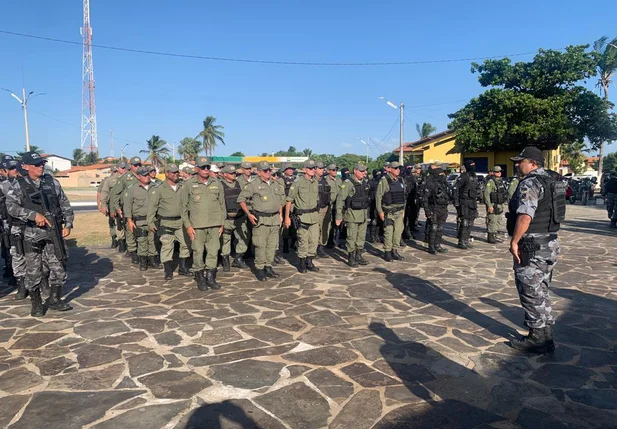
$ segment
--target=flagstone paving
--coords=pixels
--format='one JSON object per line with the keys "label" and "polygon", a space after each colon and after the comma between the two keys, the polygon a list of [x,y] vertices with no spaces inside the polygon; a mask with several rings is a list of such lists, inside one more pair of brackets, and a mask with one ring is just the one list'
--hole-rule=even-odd
{"label": "flagstone paving", "polygon": [[28,302],[15,302],[11,287],[0,284],[0,428],[193,428],[336,429],[453,428],[617,428],[617,233],[609,228],[605,212],[599,207],[569,206],[568,219],[561,233],[563,253],[554,276],[557,351],[552,355],[534,356],[515,353],[504,342],[524,329],[506,244],[487,245],[480,227],[475,228],[475,250],[463,251],[454,248],[453,217],[449,219],[448,255],[431,256],[413,246],[404,248],[404,263],[387,263],[370,254],[368,266],[350,270],[338,249],[332,258],[319,260],[320,273],[301,275],[288,263],[276,268],[283,276],[275,281],[257,282],[249,271],[218,274],[223,290],[207,293],[198,291],[191,279],[177,277],[165,283],[161,271],[138,272],[125,258],[108,249],[72,249],[66,291],[74,310],[31,319]]}

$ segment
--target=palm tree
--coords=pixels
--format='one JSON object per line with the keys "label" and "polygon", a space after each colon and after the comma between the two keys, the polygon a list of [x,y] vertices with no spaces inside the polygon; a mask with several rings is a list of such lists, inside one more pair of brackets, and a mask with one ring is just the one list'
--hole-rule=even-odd
{"label": "palm tree", "polygon": [[569,166],[572,171],[575,175],[579,175],[584,173],[587,168],[587,157],[584,153],[587,149],[584,141],[577,141],[572,143],[567,144],[563,144],[560,146],[560,150],[562,158],[568,161]]}
{"label": "palm tree", "polygon": [[306,150],[305,148],[302,152],[303,155],[310,158],[311,157],[313,153],[312,149],[308,148]]}
{"label": "palm tree", "polygon": [[73,158],[73,164],[77,166],[82,165],[83,162],[86,155],[84,151],[80,148],[75,148],[77,149],[74,149],[72,154]]}
{"label": "palm tree", "polygon": [[157,169],[163,165],[163,158],[169,154],[169,150],[166,146],[167,142],[156,135],[152,135],[151,139],[147,140],[147,150],[140,150],[140,153],[145,154],[149,154],[145,161],[150,161]]}
{"label": "palm tree", "polygon": [[[598,72],[600,76],[597,86],[599,86],[604,94],[604,98],[607,103],[607,110],[608,108],[608,92],[613,76],[617,70],[617,38],[615,38],[609,42],[607,36],[604,36],[594,42],[593,48],[599,55],[598,68]],[[601,142],[599,152],[598,173],[598,177],[602,177],[604,148],[604,142]]]}
{"label": "palm tree", "polygon": [[182,155],[185,161],[193,161],[198,155],[202,148],[201,142],[195,138],[190,137],[186,137],[180,141],[178,151],[179,154]]}
{"label": "palm tree", "polygon": [[[35,145],[30,145],[30,150],[31,152],[35,152],[39,154],[41,154],[43,153],[43,149]],[[18,151],[17,154],[20,158],[23,157],[26,152],[24,151],[22,152]]]}
{"label": "palm tree", "polygon": [[225,133],[223,132],[224,126],[220,125],[215,125],[216,118],[212,116],[207,116],[203,122],[203,130],[198,134],[196,138],[203,138],[203,148],[207,155],[212,155],[217,144],[219,142],[225,145],[224,139]]}
{"label": "palm tree", "polygon": [[429,136],[435,132],[438,129],[431,124],[426,122],[424,122],[421,127],[420,124],[416,123],[416,129],[420,139],[423,139]]}

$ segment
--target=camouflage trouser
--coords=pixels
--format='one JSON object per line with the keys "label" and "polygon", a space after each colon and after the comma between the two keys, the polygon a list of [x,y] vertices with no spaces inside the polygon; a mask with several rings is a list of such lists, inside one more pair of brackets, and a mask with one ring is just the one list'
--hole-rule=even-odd
{"label": "camouflage trouser", "polygon": [[24,258],[26,267],[25,283],[27,290],[31,291],[39,289],[44,276],[48,278],[48,283],[50,287],[61,287],[64,283],[66,279],[66,273],[64,265],[57,258],[54,251],[54,243],[47,241],[30,242],[31,241],[24,241],[25,254]]}
{"label": "camouflage trouser", "polygon": [[606,202],[606,206],[608,214],[609,219],[613,221],[617,221],[617,194],[613,193],[608,193],[607,195]]}
{"label": "camouflage trouser", "polygon": [[560,251],[558,239],[548,241],[548,244],[543,244],[540,249],[530,254],[521,251],[521,263],[514,262],[515,281],[522,306],[525,312],[525,324],[531,328],[541,328],[554,324],[554,320],[549,292],[553,269]]}

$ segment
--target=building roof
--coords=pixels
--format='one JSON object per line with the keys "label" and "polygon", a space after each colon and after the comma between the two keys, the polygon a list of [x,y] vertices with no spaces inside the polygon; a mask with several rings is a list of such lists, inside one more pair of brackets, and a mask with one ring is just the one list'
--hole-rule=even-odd
{"label": "building roof", "polygon": [[104,164],[94,164],[86,166],[75,166],[68,170],[62,171],[61,170],[60,174],[66,174],[78,172],[82,171],[101,170],[107,169],[112,167],[115,164],[111,164],[108,163]]}
{"label": "building roof", "polygon": [[64,159],[69,161],[73,161],[71,160],[73,159],[62,156],[54,154],[41,154],[41,157],[46,158],[50,157],[54,157]]}
{"label": "building roof", "polygon": [[[419,140],[412,142],[404,143],[403,148],[403,152],[406,153],[415,151],[419,150],[420,146],[431,143],[436,140],[441,139],[450,135],[454,135],[456,133],[452,130],[448,129],[447,130],[437,133]],[[399,149],[398,147],[392,152],[398,153]]]}

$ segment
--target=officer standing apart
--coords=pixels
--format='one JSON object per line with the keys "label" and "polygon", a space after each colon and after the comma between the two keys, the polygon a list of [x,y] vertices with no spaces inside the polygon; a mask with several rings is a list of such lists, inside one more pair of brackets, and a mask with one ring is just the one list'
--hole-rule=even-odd
{"label": "officer standing apart", "polygon": [[391,163],[386,176],[381,178],[376,191],[376,210],[380,219],[384,224],[384,261],[401,260],[405,259],[398,252],[404,227],[404,214],[406,202],[406,193],[404,180],[400,176],[400,164],[396,161]]}
{"label": "officer standing apart", "polygon": [[[224,191],[220,182],[210,177],[210,161],[205,157],[198,157],[196,161],[196,168],[197,174],[183,184],[181,197],[182,205],[182,220],[191,241],[193,253],[193,264],[192,268],[198,288],[203,291],[210,289],[220,289],[220,285],[216,281],[216,271],[220,246],[220,237],[223,231],[223,226],[226,216],[226,208]],[[206,253],[205,265],[204,262],[204,249]]]}
{"label": "officer standing apart", "polygon": [[[277,181],[271,179],[271,167],[266,161],[260,161],[257,168],[258,179],[254,180],[243,188],[238,198],[239,205],[253,226],[253,244],[255,248],[255,260],[256,276],[259,281],[266,281],[267,277],[274,278],[279,277],[272,267],[279,237],[279,231],[283,219],[282,208],[285,197],[284,187]],[[251,201],[250,210],[247,205],[247,201]]]}
{"label": "officer standing apart", "polygon": [[554,350],[552,327],[555,321],[553,316],[549,291],[552,274],[560,249],[557,233],[564,218],[566,209],[565,196],[566,185],[562,181],[557,181],[545,171],[542,151],[534,147],[526,147],[518,156],[510,159],[520,162],[520,171],[524,175],[509,205],[508,232],[511,237],[510,250],[513,256],[515,281],[522,306],[525,311],[525,323],[529,328],[529,334],[525,337],[511,342],[512,347],[518,350],[535,353],[548,353]]}
{"label": "officer standing apart", "polygon": [[[222,258],[224,272],[229,272],[231,266],[239,268],[248,268],[243,259],[244,255],[248,249],[249,239],[249,231],[245,214],[241,209],[238,202],[238,198],[242,190],[240,182],[236,180],[236,168],[232,165],[227,165],[222,170],[223,180],[221,181],[223,186],[227,211],[222,238],[221,254]],[[232,246],[232,238],[235,236],[237,242],[235,250],[236,254],[233,263],[230,264],[230,257]]]}
{"label": "officer standing apart", "polygon": [[[321,162],[316,162],[315,178],[318,182],[318,188],[319,194],[318,199],[319,229],[319,233],[317,251],[317,256],[321,258],[330,256],[325,251],[325,247],[327,243],[331,222],[332,224],[332,212],[331,210],[333,198],[332,200],[333,193],[331,185],[327,178],[329,177],[325,171],[324,164]],[[336,198],[336,194],[334,194],[334,199]]]}
{"label": "officer standing apart", "polygon": [[181,213],[181,189],[182,185],[179,181],[179,167],[175,164],[168,164],[165,168],[165,174],[166,180],[150,191],[150,203],[147,221],[148,227],[151,232],[159,235],[161,243],[160,258],[163,264],[165,273],[164,280],[171,280],[173,276],[173,258],[175,243],[179,243],[179,260],[178,275],[191,276],[187,262],[191,254],[187,245],[188,240],[182,224]]}
{"label": "officer standing apart", "polygon": [[487,239],[488,243],[493,244],[504,241],[499,236],[499,232],[502,222],[504,210],[504,206],[508,201],[508,191],[506,183],[501,179],[502,171],[500,166],[493,167],[493,175],[487,181],[484,189],[483,198],[486,206],[487,226]]}
{"label": "officer standing apart", "polygon": [[298,239],[298,251],[299,263],[298,272],[303,273],[310,271],[320,271],[313,263],[313,258],[315,257],[319,240],[320,226],[320,221],[318,201],[319,197],[319,184],[315,177],[316,165],[315,161],[311,160],[306,160],[303,165],[304,174],[293,183],[286,198],[286,205],[285,228],[290,228],[292,224],[291,213],[293,204],[294,208],[293,211],[298,220],[296,224]]}
{"label": "officer standing apart", "polygon": [[457,206],[458,216],[460,220],[460,225],[458,229],[458,247],[462,249],[467,249],[471,247],[470,242],[471,229],[475,220],[478,216],[477,205],[477,201],[479,185],[475,171],[476,167],[474,161],[469,160],[464,162],[465,170],[457,179],[455,186],[455,205]]}
{"label": "officer standing apart", "polygon": [[447,250],[441,246],[441,242],[444,229],[444,225],[448,216],[448,205],[450,201],[450,197],[449,190],[444,170],[438,165],[434,165],[428,172],[429,174],[425,183],[422,195],[422,204],[424,208],[428,227],[428,253],[432,254],[441,253],[447,253]]}
{"label": "officer standing apart", "polygon": [[[113,218],[119,217],[125,225],[127,221],[123,213],[124,199],[126,192],[130,187],[138,183],[137,176],[137,169],[141,167],[141,159],[138,157],[134,157],[130,159],[130,171],[127,172],[119,178],[111,190],[110,201],[110,216]],[[139,262],[137,255],[137,244],[133,232],[127,229],[125,231],[125,236],[127,255],[130,257],[133,264],[138,264]]]}
{"label": "officer standing apart", "polygon": [[347,229],[346,246],[348,254],[348,263],[350,267],[356,267],[359,265],[367,265],[368,263],[362,256],[365,243],[365,239],[368,221],[369,195],[369,184],[364,179],[366,175],[366,166],[362,164],[355,164],[353,174],[341,184],[341,190],[338,196],[336,206],[336,225],[340,226],[344,221]]}
{"label": "officer standing apart", "polygon": [[[45,159],[35,152],[26,152],[22,158],[23,167],[28,173],[27,177],[18,177],[6,196],[7,211],[13,219],[13,225],[24,226],[24,247],[26,267],[26,280],[25,284],[32,301],[31,316],[36,317],[44,316],[46,310],[42,303],[40,287],[44,276],[48,277],[48,283],[51,289],[51,294],[47,301],[47,308],[58,311],[69,311],[73,308],[61,299],[61,289],[66,279],[66,250],[64,239],[69,236],[73,225],[74,215],[71,206],[58,181],[48,174],[44,174]],[[51,227],[61,229],[61,240],[56,237]],[[45,216],[45,205],[51,214],[49,218]]]}

